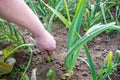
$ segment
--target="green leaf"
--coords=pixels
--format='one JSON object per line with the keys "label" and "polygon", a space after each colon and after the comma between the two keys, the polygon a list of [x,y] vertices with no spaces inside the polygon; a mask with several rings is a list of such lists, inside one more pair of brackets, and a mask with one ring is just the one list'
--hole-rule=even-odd
{"label": "green leaf", "polygon": [[113,55],[111,50],[104,59],[104,60],[98,73],[98,77],[97,80],[103,80],[108,76],[112,73],[111,72],[115,71],[112,69],[114,68],[113,65],[115,64],[112,64],[112,59]]}
{"label": "green leaf", "polygon": [[67,27],[70,27],[71,23],[60,13],[56,10],[45,3],[45,2],[41,0],[44,4],[46,6],[55,14],[60,18]]}
{"label": "green leaf", "polygon": [[37,0],[39,6],[35,6],[39,9],[39,12],[40,10],[44,17],[45,15],[46,17],[46,13],[43,5],[41,1],[42,0]]}
{"label": "green leaf", "polygon": [[[80,27],[82,20],[82,19],[84,12],[86,6],[87,0],[79,0],[79,3],[75,13],[75,15],[72,22],[68,35],[68,39],[67,44],[68,50],[71,48],[78,38],[75,33],[75,32],[79,32]],[[67,56],[65,60],[65,63],[64,63],[68,72],[72,72],[71,71],[73,68],[78,57],[77,58],[75,57],[80,55],[78,54],[82,48],[81,48],[74,50],[74,52],[73,53],[69,53],[67,54],[71,56]]]}
{"label": "green leaf", "polygon": [[98,24],[100,25],[96,25],[90,28],[83,37],[80,38],[82,39],[80,39],[71,47],[67,53],[67,57],[65,59],[65,63],[64,63],[67,70],[70,72],[73,68],[78,58],[80,53],[79,50],[81,50],[84,44],[85,44],[89,41],[91,40],[98,35],[104,31],[108,29],[113,29],[120,30],[120,27],[118,26],[113,25],[116,23],[110,23],[108,24],[102,25]]}
{"label": "green leaf", "polygon": [[81,24],[82,22],[82,17],[83,17],[86,6],[86,4],[88,0],[79,0],[79,3],[76,10],[75,15],[74,17],[71,25],[70,28],[68,35],[68,39],[67,43],[68,51],[71,46],[72,48],[72,46],[76,41],[78,38],[75,36],[74,31],[78,32],[79,34]]}
{"label": "green leaf", "polygon": [[114,64],[117,64],[120,58],[120,50],[117,50],[115,54]]}
{"label": "green leaf", "polygon": [[107,65],[107,72],[109,72],[111,70],[112,66],[112,59],[113,55],[112,51],[110,51],[108,56]]}
{"label": "green leaf", "polygon": [[30,80],[27,74],[23,74],[21,78],[21,80]]}
{"label": "green leaf", "polygon": [[[53,13],[50,18],[49,21],[47,30],[49,31],[47,32],[51,32],[51,28],[53,23],[53,20],[55,16],[55,14]],[[63,1],[64,0],[58,0],[58,2],[56,3],[59,3],[55,6],[56,12],[60,7],[60,6]],[[55,24],[54,23],[54,25],[55,25]]]}
{"label": "green leaf", "polygon": [[10,65],[6,63],[0,61],[0,76],[6,74],[7,74],[12,71],[13,67],[13,65]]}
{"label": "green leaf", "polygon": [[35,5],[33,1],[34,0],[29,0],[29,5],[33,11],[36,15],[37,16],[38,16],[36,10],[35,11],[35,6],[33,5]]}
{"label": "green leaf", "polygon": [[64,3],[67,15],[68,20],[71,24],[70,16],[68,8],[67,2],[68,1],[64,0]]}
{"label": "green leaf", "polygon": [[1,36],[0,38],[0,42],[7,40],[6,39],[6,37],[5,36]]}
{"label": "green leaf", "polygon": [[7,47],[3,50],[3,54],[5,58],[6,58],[13,54],[14,52],[15,54],[15,51],[11,51],[16,47],[13,45],[11,45]]}
{"label": "green leaf", "polygon": [[88,61],[91,74],[91,80],[96,80],[96,74],[94,65],[91,57],[90,54],[89,50],[86,44],[84,44],[84,47],[85,51]]}
{"label": "green leaf", "polygon": [[51,56],[50,55],[46,55],[45,58],[46,62],[50,63],[51,61]]}
{"label": "green leaf", "polygon": [[105,23],[107,23],[105,12],[104,8],[105,10],[105,6],[104,3],[100,2],[100,6],[103,17]]}
{"label": "green leaf", "polygon": [[[95,16],[90,20],[90,26],[93,26],[95,22],[99,20],[102,15],[102,12],[100,11],[95,14],[97,15],[93,15]],[[109,10],[114,6],[116,6],[120,4],[119,2],[115,3],[117,2],[114,3],[110,5],[106,8],[105,8],[104,12],[108,11]]]}
{"label": "green leaf", "polygon": [[54,80],[55,78],[55,71],[52,67],[47,73],[46,80]]}

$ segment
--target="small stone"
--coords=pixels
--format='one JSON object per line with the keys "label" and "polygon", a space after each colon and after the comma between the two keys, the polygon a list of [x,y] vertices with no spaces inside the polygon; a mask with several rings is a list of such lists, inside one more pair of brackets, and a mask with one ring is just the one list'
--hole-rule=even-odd
{"label": "small stone", "polygon": [[3,53],[2,50],[1,52],[0,50],[0,57]]}
{"label": "small stone", "polygon": [[94,42],[97,43],[101,43],[102,39],[101,37],[96,37],[98,38],[95,38]]}
{"label": "small stone", "polygon": [[16,59],[12,58],[14,57],[9,57],[6,59],[6,63],[8,63],[10,65],[14,65],[16,63]]}
{"label": "small stone", "polygon": [[104,52],[108,52],[108,50],[106,49],[104,49]]}
{"label": "small stone", "polygon": [[96,58],[100,58],[102,56],[99,52],[96,56]]}

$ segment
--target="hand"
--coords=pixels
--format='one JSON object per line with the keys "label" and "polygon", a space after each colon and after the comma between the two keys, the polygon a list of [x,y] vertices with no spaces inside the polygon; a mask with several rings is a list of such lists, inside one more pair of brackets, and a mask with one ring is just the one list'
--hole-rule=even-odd
{"label": "hand", "polygon": [[39,50],[41,50],[41,53],[42,51],[45,55],[49,55],[47,54],[51,55],[56,48],[56,42],[54,38],[51,34],[46,31],[42,32],[44,33],[40,33],[40,37],[39,35],[35,36],[36,40],[36,45]]}

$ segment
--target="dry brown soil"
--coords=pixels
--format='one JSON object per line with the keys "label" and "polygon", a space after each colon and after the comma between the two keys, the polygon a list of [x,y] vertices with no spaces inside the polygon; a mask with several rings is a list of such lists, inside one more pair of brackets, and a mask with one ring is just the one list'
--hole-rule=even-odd
{"label": "dry brown soil", "polygon": [[[54,68],[56,72],[56,76],[55,80],[61,80],[61,75],[65,73],[66,72],[65,70],[64,63],[64,59],[66,55],[66,48],[67,34],[68,30],[64,27],[59,27],[61,28],[54,28],[52,34],[54,35],[57,42],[57,49],[52,56],[52,61],[50,63],[46,63],[45,58],[44,60],[44,55],[40,53],[41,52],[36,49],[34,49],[34,52],[32,62],[30,67],[28,71],[28,75],[31,76],[31,72],[33,68],[37,68],[37,79],[40,80],[46,80],[46,75],[47,71],[51,68]],[[98,36],[88,43],[88,46],[91,53],[92,58],[94,62],[96,70],[98,71],[103,60],[106,55],[109,51],[111,51],[115,52],[119,47],[120,50],[120,34],[106,34],[104,33]],[[79,59],[78,60],[74,69],[74,74],[71,78],[71,80],[90,80],[90,72],[88,67],[84,62]],[[24,51],[22,51],[16,55],[17,62],[15,67],[17,68],[19,64],[23,64],[26,65],[28,61],[29,57],[29,53]],[[116,72],[112,75],[110,76],[112,79],[113,80],[120,80],[120,77],[119,72],[120,68],[118,65],[118,68]],[[33,34],[29,33],[26,29],[20,29],[20,30],[24,35],[25,37],[28,41],[29,43],[31,35]],[[86,56],[84,50],[82,50],[80,56],[81,57],[85,59],[86,59]],[[8,80],[20,80],[19,77],[20,75],[16,77],[15,76],[11,78],[8,78]],[[4,49],[3,48],[8,45],[6,45],[2,43],[0,45],[0,49]]]}

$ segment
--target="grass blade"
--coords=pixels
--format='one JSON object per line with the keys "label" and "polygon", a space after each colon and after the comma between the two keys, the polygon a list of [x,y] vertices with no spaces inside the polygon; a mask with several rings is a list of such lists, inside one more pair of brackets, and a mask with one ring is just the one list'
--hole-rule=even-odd
{"label": "grass blade", "polygon": [[69,13],[68,6],[66,0],[64,0],[64,4],[66,9],[67,17],[70,24],[71,22]]}
{"label": "grass blade", "polygon": [[[50,18],[48,25],[48,29],[47,29],[50,33],[51,31],[51,27],[53,22],[52,22],[54,18],[55,15],[54,12]],[[59,0],[59,1],[56,7],[55,6],[56,12],[58,10],[60,6],[63,1],[64,0]]]}
{"label": "grass blade", "polygon": [[[91,26],[98,20],[99,20],[102,15],[102,12],[98,12],[95,16],[90,22],[90,26]],[[116,3],[114,3],[108,6],[104,11],[105,13],[107,11],[114,6],[120,5],[120,3],[118,2]]]}
{"label": "grass blade", "polygon": [[43,1],[41,0],[44,4],[46,6],[55,14],[60,18],[67,27],[70,27],[71,23],[70,25],[69,21],[67,21],[67,19],[61,14],[56,10],[48,5]]}
{"label": "grass blade", "polygon": [[38,7],[41,12],[45,17],[46,15],[46,13],[42,3],[41,0],[37,0],[39,7]]}
{"label": "grass blade", "polygon": [[105,9],[104,4],[105,3],[100,2],[100,6],[103,17],[105,23],[107,23],[105,15],[104,7]]}

